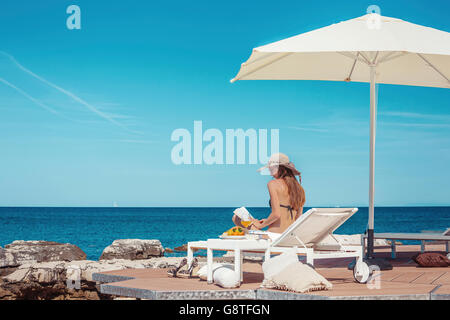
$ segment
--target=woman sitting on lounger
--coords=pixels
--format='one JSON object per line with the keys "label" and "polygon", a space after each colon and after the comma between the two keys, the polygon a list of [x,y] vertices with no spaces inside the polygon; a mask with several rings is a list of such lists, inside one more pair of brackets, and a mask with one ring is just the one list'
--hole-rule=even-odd
{"label": "woman sitting on lounger", "polygon": [[[266,219],[259,220],[253,219],[249,229],[254,230],[262,229],[268,227],[267,234],[273,241],[284,232],[302,213],[305,200],[305,194],[304,190],[295,176],[298,175],[301,182],[300,172],[295,168],[294,164],[290,162],[288,157],[285,154],[279,153],[271,156],[268,164],[260,169],[268,168],[274,179],[268,183],[268,188],[270,196],[269,203],[272,211]],[[232,221],[238,226],[244,227],[238,217],[235,214]]]}

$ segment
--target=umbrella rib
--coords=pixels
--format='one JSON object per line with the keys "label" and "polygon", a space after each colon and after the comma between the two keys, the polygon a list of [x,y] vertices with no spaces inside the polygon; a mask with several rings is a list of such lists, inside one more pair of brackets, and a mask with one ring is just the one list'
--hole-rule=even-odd
{"label": "umbrella rib", "polygon": [[266,52],[268,53],[262,54],[264,55],[260,57],[253,60],[249,62],[246,62],[242,63],[242,66],[248,66],[259,61],[267,58],[274,55],[274,53],[270,52]]}
{"label": "umbrella rib", "polygon": [[[378,64],[380,64],[397,58],[403,56],[407,54],[409,54],[409,52],[404,52],[392,51],[391,54],[389,54],[384,57],[378,61]],[[398,53],[397,55],[393,55],[396,53]]]}
{"label": "umbrella rib", "polygon": [[353,72],[357,61],[358,61],[358,57],[360,53],[359,51],[358,51],[355,57],[352,67],[348,76],[345,80],[346,81],[351,81],[351,76]]}
{"label": "umbrella rib", "polygon": [[231,81],[232,83],[243,78],[252,74],[255,72],[260,70],[280,60],[293,53],[294,52],[286,52],[288,53],[284,53],[280,56],[258,67],[251,71],[246,73],[243,75],[239,77],[233,78]]}
{"label": "umbrella rib", "polygon": [[[365,64],[367,64],[367,62],[363,59],[359,58],[358,55],[355,55],[349,52],[336,52],[338,53],[353,60],[356,59],[361,62]],[[359,54],[360,54],[359,50],[358,53]]]}
{"label": "umbrella rib", "polygon": [[391,51],[387,53],[384,57],[380,58],[380,61],[379,59],[378,64],[380,64],[386,61],[388,61],[386,60],[394,54],[398,52],[396,51]]}
{"label": "umbrella rib", "polygon": [[436,67],[431,63],[424,57],[421,54],[417,53],[418,56],[422,59],[432,68],[439,74],[449,83],[450,83],[450,80]]}
{"label": "umbrella rib", "polygon": [[370,67],[371,63],[367,57],[362,53],[364,52],[360,52],[361,55],[365,60],[368,66],[369,65]]}
{"label": "umbrella rib", "polygon": [[379,51],[377,51],[375,56],[372,62],[372,64],[376,64],[376,61],[378,57],[379,53]]}

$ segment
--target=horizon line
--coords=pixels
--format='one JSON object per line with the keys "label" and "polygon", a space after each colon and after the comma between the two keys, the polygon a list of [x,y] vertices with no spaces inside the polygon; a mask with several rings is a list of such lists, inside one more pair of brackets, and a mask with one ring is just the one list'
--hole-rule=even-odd
{"label": "horizon line", "polygon": [[[159,208],[163,209],[178,208],[182,209],[185,208],[225,208],[223,209],[232,208],[236,208],[236,206],[120,206],[116,207],[112,206],[58,206],[36,205],[22,205],[4,206],[0,205],[0,209],[7,208],[102,208],[123,209],[146,208]],[[438,207],[450,207],[450,204],[444,204],[428,205],[422,204],[424,205],[385,205],[375,206],[375,208],[415,208]],[[355,206],[351,205],[347,206],[324,206],[306,206],[303,208],[368,208],[368,206]],[[248,208],[269,208],[269,206],[245,206]]]}

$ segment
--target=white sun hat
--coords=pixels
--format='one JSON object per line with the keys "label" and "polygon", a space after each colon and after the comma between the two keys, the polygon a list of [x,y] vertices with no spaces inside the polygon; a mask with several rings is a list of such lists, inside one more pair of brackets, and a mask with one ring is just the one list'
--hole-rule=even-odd
{"label": "white sun hat", "polygon": [[262,171],[263,169],[272,167],[277,166],[283,166],[291,170],[292,170],[293,174],[296,175],[300,175],[300,172],[296,169],[294,164],[290,161],[288,156],[282,153],[277,153],[272,155],[271,154],[270,160],[269,158],[268,164],[258,169],[258,171]]}

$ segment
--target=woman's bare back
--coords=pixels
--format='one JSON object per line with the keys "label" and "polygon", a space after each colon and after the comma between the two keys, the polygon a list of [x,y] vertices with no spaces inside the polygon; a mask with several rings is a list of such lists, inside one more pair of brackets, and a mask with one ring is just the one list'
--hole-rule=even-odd
{"label": "woman's bare back", "polygon": [[[255,230],[261,229],[267,226],[269,231],[275,233],[282,233],[302,214],[303,206],[297,211],[293,210],[290,204],[290,198],[287,185],[284,179],[273,179],[268,184],[270,199],[271,213],[267,219],[257,220],[253,220],[253,224],[248,229]],[[232,219],[235,225],[243,227],[239,218],[235,214]]]}
{"label": "woman's bare back", "polygon": [[[288,191],[288,187],[283,179],[275,179],[270,181],[268,185],[271,198],[271,201],[270,201],[272,212],[278,212],[280,218],[274,222],[268,227],[268,231],[278,233],[283,233],[296,219],[299,213],[290,207],[290,199]],[[302,208],[298,211],[302,212]]]}

